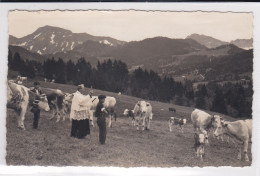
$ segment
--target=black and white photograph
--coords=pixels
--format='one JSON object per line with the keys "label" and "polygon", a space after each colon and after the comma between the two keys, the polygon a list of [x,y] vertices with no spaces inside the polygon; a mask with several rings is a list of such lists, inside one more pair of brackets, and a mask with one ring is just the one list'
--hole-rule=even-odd
{"label": "black and white photograph", "polygon": [[252,12],[180,11],[102,10],[35,10],[13,10],[8,12],[8,48],[6,90],[6,150],[5,161],[8,166],[54,166],[63,167],[67,166],[130,167],[159,167],[163,168],[180,167],[218,167],[222,166],[239,167],[250,167],[254,159],[252,147],[252,131],[254,82],[253,78],[254,40],[254,16]]}

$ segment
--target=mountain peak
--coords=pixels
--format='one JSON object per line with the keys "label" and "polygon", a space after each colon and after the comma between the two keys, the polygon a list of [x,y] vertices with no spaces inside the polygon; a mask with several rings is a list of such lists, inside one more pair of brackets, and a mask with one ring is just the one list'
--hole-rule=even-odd
{"label": "mountain peak", "polygon": [[37,32],[60,32],[69,33],[73,33],[69,30],[58,27],[51,26],[49,25],[45,25],[47,26],[39,27],[33,34]]}
{"label": "mountain peak", "polygon": [[199,43],[209,48],[215,48],[219,46],[228,44],[228,43],[214,38],[212,37],[200,34],[192,34],[186,37],[187,40],[189,38],[195,40]]}

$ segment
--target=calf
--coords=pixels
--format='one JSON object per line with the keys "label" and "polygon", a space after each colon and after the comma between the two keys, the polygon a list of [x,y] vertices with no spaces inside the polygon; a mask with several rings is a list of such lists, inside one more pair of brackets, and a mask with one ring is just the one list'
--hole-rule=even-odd
{"label": "calf", "polygon": [[198,132],[194,133],[194,138],[195,144],[194,142],[195,153],[198,158],[200,158],[201,161],[203,161],[203,159],[205,156],[205,147],[206,137],[207,139],[206,133],[201,132],[197,133]]}
{"label": "calf", "polygon": [[179,132],[182,132],[183,134],[183,127],[186,123],[186,119],[179,118],[175,117],[170,117],[169,122],[169,129],[171,133],[172,129],[172,126],[175,125],[179,125]]}
{"label": "calf", "polygon": [[248,143],[251,142],[252,132],[252,120],[250,119],[246,120],[238,120],[233,122],[229,122],[222,120],[217,122],[216,124],[217,126],[214,132],[214,135],[217,137],[224,134],[228,135],[230,138],[234,143],[235,144],[238,151],[237,159],[240,160],[241,160],[241,153],[243,150],[245,161],[247,162],[249,161],[248,154],[247,155],[248,147]]}
{"label": "calf", "polygon": [[132,125],[135,126],[135,121],[134,110],[131,110],[125,109],[123,115],[124,115],[128,118],[131,117],[132,121]]}

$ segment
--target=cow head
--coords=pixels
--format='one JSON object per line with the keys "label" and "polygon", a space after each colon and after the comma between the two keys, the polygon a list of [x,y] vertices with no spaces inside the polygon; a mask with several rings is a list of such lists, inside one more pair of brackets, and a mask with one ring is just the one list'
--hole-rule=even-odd
{"label": "cow head", "polygon": [[128,108],[127,110],[126,108],[123,113],[124,116],[127,116],[129,112]]}
{"label": "cow head", "polygon": [[221,119],[217,122],[219,123],[216,123],[216,127],[214,132],[214,136],[217,137],[223,135],[225,132],[225,127],[229,126],[228,125],[223,119]]}
{"label": "cow head", "polygon": [[47,96],[44,94],[39,97],[38,107],[41,109],[46,110],[44,111],[49,111],[50,109],[48,102]]}
{"label": "cow head", "polygon": [[145,114],[147,112],[148,108],[150,105],[150,103],[143,101],[139,101],[137,104],[137,105],[139,108],[139,110],[141,114]]}
{"label": "cow head", "polygon": [[64,102],[72,102],[72,100],[74,96],[74,94],[65,93],[64,96]]}
{"label": "cow head", "polygon": [[205,133],[201,132],[200,133],[196,133],[194,134],[194,138],[196,142],[196,143],[201,144],[205,144],[206,142],[206,137]]}
{"label": "cow head", "polygon": [[215,129],[216,129],[218,125],[219,125],[222,120],[222,118],[218,115],[213,115],[211,119],[212,123],[212,127]]}
{"label": "cow head", "polygon": [[207,138],[205,134],[204,133],[200,133],[198,136],[199,142],[200,144],[204,144]]}

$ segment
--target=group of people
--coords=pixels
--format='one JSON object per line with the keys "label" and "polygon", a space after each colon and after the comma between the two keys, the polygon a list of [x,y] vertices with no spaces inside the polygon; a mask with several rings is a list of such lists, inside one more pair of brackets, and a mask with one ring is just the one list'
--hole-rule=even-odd
{"label": "group of people", "polygon": [[[83,95],[84,85],[82,85],[84,84],[78,85],[77,90],[74,94],[71,105],[70,120],[72,121],[71,130],[71,137],[74,137],[79,139],[83,139],[88,135],[90,135],[89,114],[88,108],[87,105],[90,100],[91,102],[91,99],[93,91],[91,90],[87,95]],[[107,131],[106,126],[106,117],[108,116],[108,112],[104,106],[104,101],[106,97],[107,96],[101,95],[98,96],[99,101],[97,105],[95,113],[95,117],[97,117],[97,123],[99,127],[99,140],[100,144],[105,144]],[[33,129],[37,129],[40,116],[40,110],[37,103],[38,101],[39,100],[35,100],[32,106],[31,112],[34,114],[33,125]],[[40,83],[38,82],[34,82],[34,87],[30,90],[32,91],[39,95],[43,94],[43,93],[40,87]]]}

